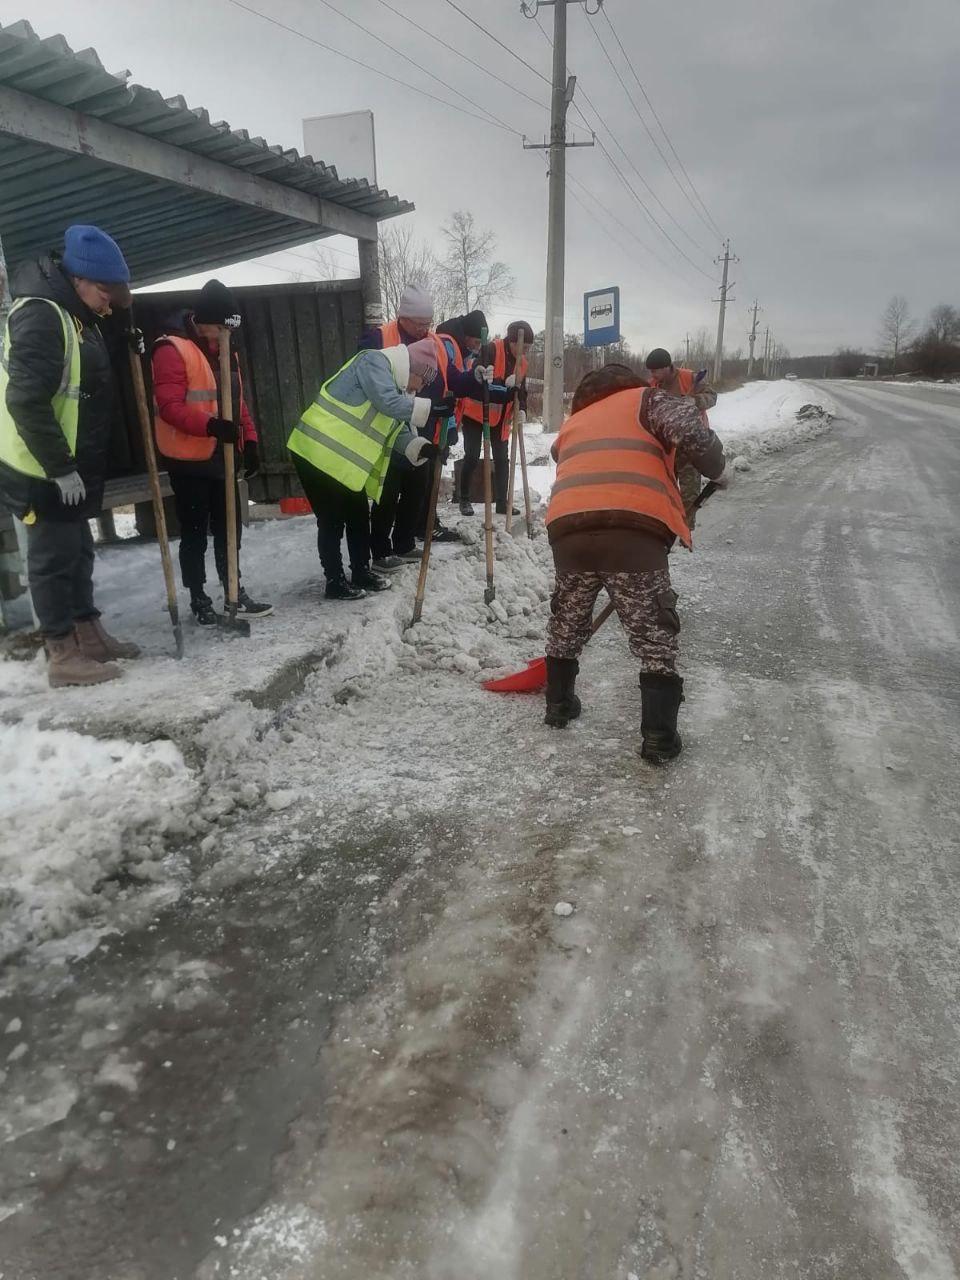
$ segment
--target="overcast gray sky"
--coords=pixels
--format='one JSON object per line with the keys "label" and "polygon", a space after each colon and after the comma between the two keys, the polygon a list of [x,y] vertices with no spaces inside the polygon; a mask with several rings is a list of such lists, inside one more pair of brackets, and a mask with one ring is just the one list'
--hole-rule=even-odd
{"label": "overcast gray sky", "polygon": [[[756,295],[775,334],[797,355],[874,342],[880,310],[893,292],[903,292],[918,316],[940,301],[960,302],[956,217],[960,204],[960,3],[956,0],[724,0],[687,0],[682,4],[606,0],[607,11],[704,204],[740,258],[727,332],[727,347],[745,344],[748,304]],[[522,150],[520,138],[400,87],[222,0],[167,0],[162,6],[121,0],[0,0],[0,21],[27,17],[41,36],[62,32],[74,48],[95,47],[109,70],[129,69],[135,81],[175,95],[271,142],[302,149],[302,118],[369,107],[375,112],[380,184],[417,204],[416,229],[430,240],[453,208],[471,208],[481,226],[493,228],[516,281],[512,297],[493,318],[501,323],[517,314],[543,326],[546,190],[542,153]],[[566,327],[581,327],[583,290],[620,284],[625,334],[637,349],[682,343],[683,333],[716,324],[715,287],[650,223],[599,149],[568,152],[568,173],[583,185],[568,202]],[[316,0],[243,0],[288,25],[470,110],[469,97],[536,141],[547,128],[548,87],[441,0],[390,0],[390,4],[461,51],[467,59],[449,53],[376,0],[331,0],[396,47],[392,54]],[[624,173],[678,245],[698,267],[715,277],[719,237],[681,193],[596,41],[601,36],[666,155],[676,164],[603,20],[570,5],[569,66],[605,122],[599,134]],[[536,23],[522,17],[518,0],[456,0],[488,30],[549,77],[551,50]],[[265,264],[226,269],[226,280],[271,281],[311,268],[302,259],[276,254]],[[674,220],[654,202],[611,139],[610,129]],[[544,104],[541,108],[488,77],[490,69]],[[411,58],[459,89],[459,98],[416,69]],[[339,264],[349,267],[349,243],[337,239]],[[540,22],[550,30],[553,10],[541,9]],[[592,122],[594,114],[578,91],[578,101]]]}

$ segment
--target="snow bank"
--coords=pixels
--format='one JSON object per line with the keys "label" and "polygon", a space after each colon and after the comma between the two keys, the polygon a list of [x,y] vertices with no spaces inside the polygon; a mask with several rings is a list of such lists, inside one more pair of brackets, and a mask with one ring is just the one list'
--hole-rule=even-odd
{"label": "snow bank", "polygon": [[178,824],[182,811],[196,800],[197,782],[178,749],[167,741],[137,744],[115,739],[97,740],[78,733],[21,725],[0,725],[0,772],[5,782],[0,798],[0,826],[4,832],[0,853],[0,956],[76,926],[99,885],[121,867],[136,880],[155,882],[166,877],[157,833]]}
{"label": "snow bank", "polygon": [[[719,396],[717,405],[709,412],[710,424],[723,441],[729,456],[750,456],[778,451],[790,445],[822,433],[838,413],[836,403],[821,388],[799,381],[782,379],[770,382],[753,382]],[[797,415],[807,405],[821,406],[825,416],[799,420]]]}

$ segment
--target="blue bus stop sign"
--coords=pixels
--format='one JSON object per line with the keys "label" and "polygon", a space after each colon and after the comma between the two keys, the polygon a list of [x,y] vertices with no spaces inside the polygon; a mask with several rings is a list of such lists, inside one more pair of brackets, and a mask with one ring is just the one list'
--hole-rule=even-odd
{"label": "blue bus stop sign", "polygon": [[605,289],[584,293],[584,346],[588,348],[609,345],[620,341],[620,291],[618,286]]}

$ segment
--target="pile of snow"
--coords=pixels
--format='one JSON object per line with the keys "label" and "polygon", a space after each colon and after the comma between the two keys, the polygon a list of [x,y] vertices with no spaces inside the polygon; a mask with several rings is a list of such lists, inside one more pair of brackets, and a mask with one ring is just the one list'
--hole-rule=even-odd
{"label": "pile of snow", "polygon": [[23,946],[76,926],[88,901],[101,884],[121,867],[135,879],[157,883],[169,874],[162,864],[164,848],[157,834],[183,824],[183,812],[197,799],[197,781],[177,748],[167,741],[138,744],[115,739],[100,740],[65,730],[45,731],[33,725],[0,725],[0,775],[5,780],[0,796],[0,885],[0,959]]}
{"label": "pile of snow", "polygon": [[783,379],[770,382],[753,382],[719,396],[717,405],[709,412],[710,423],[724,443],[728,455],[746,457],[778,451],[790,445],[823,433],[838,414],[836,403],[819,387],[796,380]]}

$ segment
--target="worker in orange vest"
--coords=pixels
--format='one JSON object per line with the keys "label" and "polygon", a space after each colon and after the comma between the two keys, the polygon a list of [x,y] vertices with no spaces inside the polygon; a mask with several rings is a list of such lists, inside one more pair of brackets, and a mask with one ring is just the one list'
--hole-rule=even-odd
{"label": "worker in orange vest", "polygon": [[[520,426],[526,422],[526,377],[529,365],[526,354],[517,366],[521,336],[525,350],[530,350],[534,340],[533,328],[525,321],[514,321],[508,326],[506,338],[496,338],[481,349],[478,360],[492,371],[491,392],[502,387],[511,394],[515,385],[519,388]],[[482,401],[473,395],[462,402],[462,429],[465,454],[460,473],[459,507],[461,514],[468,516],[475,514],[470,499],[471,482],[480,458],[482,446]],[[495,477],[496,512],[505,515],[509,476],[508,446],[513,424],[513,395],[503,404],[490,403],[490,431]]]}
{"label": "worker in orange vest", "polygon": [[[240,323],[239,307],[226,285],[211,279],[201,289],[193,309],[172,318],[153,347],[152,364],[157,445],[172,486],[181,534],[179,556],[184,585],[190,591],[192,612],[199,625],[215,625],[219,617],[205,587],[205,565],[208,531],[212,531],[217,572],[226,594],[227,566],[227,519],[223,444],[230,443],[237,449],[237,466],[249,478],[259,469],[258,435],[244,398],[238,356],[232,352],[233,421],[221,418],[219,384],[219,336],[223,328],[236,329]],[[272,605],[252,599],[241,583],[238,593],[238,616],[260,619],[273,613]],[[238,502],[237,538],[239,547],[242,529]]]}
{"label": "worker in orange vest", "polygon": [[680,624],[668,567],[668,552],[675,539],[690,547],[692,538],[673,467],[679,449],[702,474],[721,483],[726,461],[720,440],[703,422],[693,401],[649,386],[629,367],[613,364],[587,374],[575,392],[572,416],[563,424],[552,451],[559,464],[545,520],[557,574],[547,641],[546,724],[562,728],[582,711],[575,689],[579,655],[590,635],[593,608],[600,590],[605,588],[627,633],[633,655],[641,662],[642,757],[659,764],[678,755],[683,746],[676,726],[684,685],[676,670]]}
{"label": "worker in orange vest", "polygon": [[[662,348],[656,348],[649,353],[645,362],[652,384],[673,395],[692,397],[701,413],[704,424],[709,426],[707,411],[717,403],[717,392],[706,382],[706,369],[696,374],[690,369],[675,366],[669,352]],[[688,511],[691,531],[695,526],[696,513],[693,505],[700,492],[701,476],[696,467],[681,456],[677,459],[677,478],[684,504]]]}

